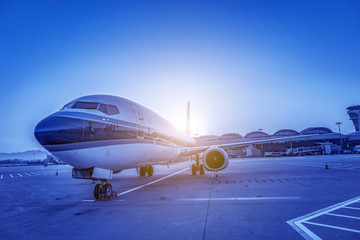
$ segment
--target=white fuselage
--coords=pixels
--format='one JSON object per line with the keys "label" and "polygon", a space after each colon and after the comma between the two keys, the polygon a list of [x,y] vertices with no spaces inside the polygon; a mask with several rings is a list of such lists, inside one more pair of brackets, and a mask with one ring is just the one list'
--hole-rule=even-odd
{"label": "white fuselage", "polygon": [[35,128],[35,135],[38,141],[49,151],[61,160],[79,169],[83,169],[95,167],[117,171],[120,170],[139,167],[154,164],[164,164],[179,161],[179,148],[184,147],[196,146],[194,139],[182,132],[156,113],[140,105],[123,98],[105,95],[92,95],[76,99],[68,104],[61,110],[42,120]]}

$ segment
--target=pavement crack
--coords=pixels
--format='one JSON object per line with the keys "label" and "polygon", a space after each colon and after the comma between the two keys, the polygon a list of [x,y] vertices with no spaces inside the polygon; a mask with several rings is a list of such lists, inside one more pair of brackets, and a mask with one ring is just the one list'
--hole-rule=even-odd
{"label": "pavement crack", "polygon": [[[213,187],[214,181],[211,181],[211,185],[209,193],[208,202],[207,207],[205,220],[203,234],[203,240],[205,240],[206,231],[208,216],[210,204],[210,201]],[[211,175],[212,179],[213,177],[213,172]]]}

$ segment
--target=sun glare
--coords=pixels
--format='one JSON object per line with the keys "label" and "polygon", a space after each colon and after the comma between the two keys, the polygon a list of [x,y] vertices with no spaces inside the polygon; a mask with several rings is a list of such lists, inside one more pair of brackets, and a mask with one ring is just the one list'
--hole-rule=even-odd
{"label": "sun glare", "polygon": [[[206,125],[204,122],[200,117],[195,116],[191,116],[190,119],[190,135],[193,136],[202,135],[206,134]],[[186,126],[186,116],[179,116],[170,121],[179,129],[185,132]]]}
{"label": "sun glare", "polygon": [[191,131],[190,132],[191,136],[203,135],[207,134],[206,124],[201,118],[197,117],[192,117],[194,118],[190,119],[190,127]]}

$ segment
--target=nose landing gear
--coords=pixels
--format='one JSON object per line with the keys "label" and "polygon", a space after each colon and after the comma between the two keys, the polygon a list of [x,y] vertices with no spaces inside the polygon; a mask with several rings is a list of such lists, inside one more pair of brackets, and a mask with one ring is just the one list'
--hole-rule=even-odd
{"label": "nose landing gear", "polygon": [[116,191],[113,191],[112,185],[106,181],[102,181],[101,183],[96,184],[96,186],[94,188],[94,195],[95,199],[100,200],[105,200],[115,198],[117,197],[117,195]]}

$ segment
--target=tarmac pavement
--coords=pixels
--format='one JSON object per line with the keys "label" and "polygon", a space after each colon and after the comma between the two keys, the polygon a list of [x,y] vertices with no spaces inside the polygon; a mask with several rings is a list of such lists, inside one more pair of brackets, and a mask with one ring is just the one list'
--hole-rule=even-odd
{"label": "tarmac pavement", "polygon": [[[139,177],[135,169],[127,170],[115,175],[111,183],[119,195],[116,199],[105,201],[95,201],[93,194],[94,182],[87,180],[71,179],[71,166],[0,167],[0,210],[1,216],[0,239],[102,239],[109,238],[134,239],[360,239],[360,155],[331,155],[329,156],[315,156],[239,159],[231,159],[227,169],[216,174],[208,172],[202,176],[192,176],[188,163],[179,164],[171,166],[154,166],[154,177]],[[329,169],[324,169],[327,162]]]}

